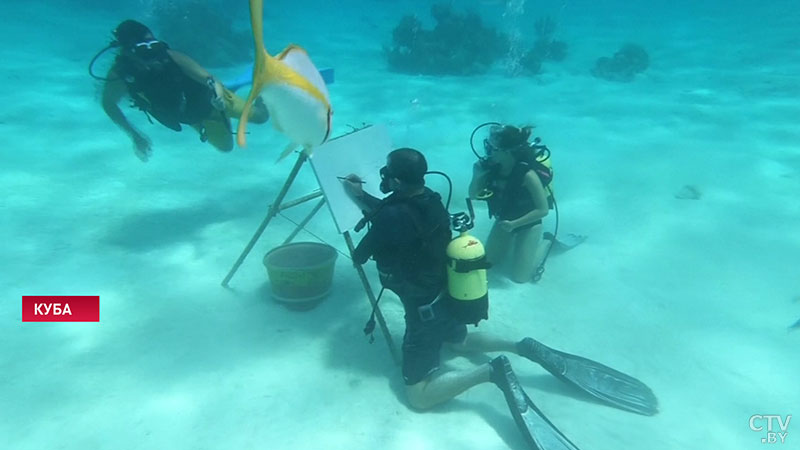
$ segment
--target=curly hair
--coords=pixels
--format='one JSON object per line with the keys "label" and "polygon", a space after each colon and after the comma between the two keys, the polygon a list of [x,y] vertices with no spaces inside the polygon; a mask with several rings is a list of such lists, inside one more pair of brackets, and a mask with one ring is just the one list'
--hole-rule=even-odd
{"label": "curly hair", "polygon": [[517,161],[530,162],[536,158],[536,151],[530,144],[529,139],[535,126],[530,125],[519,128],[511,125],[504,125],[502,126],[495,126],[490,129],[490,133],[489,140],[490,144],[499,150],[508,150]]}

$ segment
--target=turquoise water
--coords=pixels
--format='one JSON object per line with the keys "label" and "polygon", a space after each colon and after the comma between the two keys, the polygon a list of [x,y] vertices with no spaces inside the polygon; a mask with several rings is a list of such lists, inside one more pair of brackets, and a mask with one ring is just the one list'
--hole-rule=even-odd
{"label": "turquoise water", "polygon": [[[434,25],[428,1],[268,2],[265,6],[265,43],[273,54],[292,42],[304,46],[318,67],[334,67],[337,79],[330,87],[335,136],[366,123],[386,125],[395,146],[412,146],[426,153],[431,169],[447,171],[454,183],[454,211],[463,209],[473,161],[468,134],[486,120],[537,125],[536,132],[553,151],[561,230],[590,236],[584,245],[550,260],[541,283],[520,285],[492,277],[490,320],[479,327],[510,339],[532,336],[554,347],[595,359],[644,380],[659,397],[661,413],[646,418],[603,406],[566,387],[533,363],[511,357],[522,384],[541,410],[581,449],[760,449],[767,432],[750,430],[751,416],[797,414],[800,331],[787,329],[800,318],[800,232],[800,133],[798,8],[795,1],[687,2],[464,1],[451,3],[457,11],[474,9],[485,24],[512,38],[487,71],[467,75],[406,73],[390,70],[383,52],[402,16],[415,13],[427,29]],[[261,257],[280,243],[309,212],[313,202],[288,210],[273,220],[226,290],[220,284],[284,184],[294,158],[274,163],[287,139],[268,125],[249,125],[248,147],[225,155],[202,143],[191,129],[176,134],[120,103],[130,120],[153,141],[153,157],[145,164],[136,159],[129,139],[102,113],[98,84],[87,75],[88,60],[111,39],[110,31],[126,17],[143,21],[179,51],[182,40],[194,58],[224,81],[246,72],[251,43],[246,2],[205,2],[206,9],[187,1],[79,2],[6,2],[1,51],[0,131],[4,144],[0,164],[2,254],[0,322],[0,449],[256,448],[525,449],[500,393],[490,384],[479,385],[431,413],[410,410],[400,374],[379,332],[370,346],[361,331],[371,309],[328,210],[322,209],[295,240],[324,241],[339,249],[331,295],[312,311],[292,311],[272,300]],[[21,323],[20,299],[26,295],[99,295],[100,323]],[[545,61],[539,74],[520,72],[518,59],[536,41],[535,21],[546,14],[558,22],[553,38],[568,44],[564,61]],[[647,51],[650,65],[628,82],[610,81],[591,75],[596,61],[631,41]],[[396,344],[403,338],[402,307],[388,293],[381,304]],[[288,196],[295,199],[317,188],[313,173],[304,167]],[[485,239],[491,224],[478,204],[475,235]],[[447,368],[468,368],[489,358],[449,358]],[[784,448],[797,448],[800,425],[790,422]],[[700,194],[698,199],[680,199],[687,185]],[[96,65],[103,74],[112,58],[107,53]],[[367,264],[368,277],[377,286],[374,265]],[[443,192],[447,186],[434,178],[430,186]]]}

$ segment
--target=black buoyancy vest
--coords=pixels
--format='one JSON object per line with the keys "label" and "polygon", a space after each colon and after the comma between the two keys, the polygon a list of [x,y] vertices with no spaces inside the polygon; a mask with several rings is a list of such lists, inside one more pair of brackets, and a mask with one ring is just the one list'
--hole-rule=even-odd
{"label": "black buoyancy vest", "polygon": [[390,271],[400,279],[420,285],[431,286],[442,286],[446,281],[446,249],[452,237],[450,226],[450,217],[442,202],[439,194],[427,188],[424,193],[410,198],[404,198],[390,199],[387,205],[396,208],[401,208],[403,212],[407,214],[414,226],[414,230],[409,230],[415,237],[411,245],[395,248],[396,253],[386,258],[392,260]]}
{"label": "black buoyancy vest", "polygon": [[168,47],[165,45],[157,51],[152,51],[142,57],[130,54],[120,54],[117,59],[117,66],[124,81],[134,105],[153,117],[165,126],[176,131],[181,131],[181,124],[198,124],[211,113],[211,93],[208,87],[188,77],[168,53]]}
{"label": "black buoyancy vest", "polygon": [[448,245],[452,238],[450,227],[450,215],[442,203],[441,196],[426,188],[426,194],[410,198],[409,205],[415,211],[413,215],[419,238],[419,252],[414,259],[414,263],[427,270],[424,274],[433,271],[441,270],[441,273],[436,273],[437,277],[446,278],[446,264],[447,260],[446,251]]}
{"label": "black buoyancy vest", "polygon": [[[531,163],[521,161],[516,163],[502,188],[498,187],[496,181],[490,182],[490,188],[495,193],[488,200],[488,205],[490,217],[496,217],[502,220],[514,220],[535,209],[534,201],[525,189],[523,184],[525,176],[531,169],[538,176],[543,186],[547,188],[553,179],[552,170],[537,160]],[[548,207],[553,208],[553,203],[548,189]]]}

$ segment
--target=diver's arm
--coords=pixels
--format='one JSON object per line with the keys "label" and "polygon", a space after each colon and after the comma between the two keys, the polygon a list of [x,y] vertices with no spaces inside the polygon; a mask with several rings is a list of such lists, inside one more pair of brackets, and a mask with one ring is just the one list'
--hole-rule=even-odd
{"label": "diver's arm", "polygon": [[545,189],[537,175],[531,169],[525,174],[522,185],[528,194],[532,197],[535,208],[517,219],[510,221],[513,229],[522,226],[535,222],[542,219],[548,214],[549,210]]}
{"label": "diver's arm", "polygon": [[104,110],[111,120],[130,136],[133,138],[140,134],[130,123],[117,104],[127,94],[127,89],[124,83],[115,72],[109,71],[108,77],[109,81],[105,82],[102,94],[102,105]]}
{"label": "diver's arm", "polygon": [[417,234],[407,232],[414,227],[408,216],[399,208],[389,205],[378,210],[371,220],[371,226],[352,254],[353,261],[358,264],[365,264],[369,258],[378,255],[385,255],[393,248],[399,248],[414,244]]}
{"label": "diver's arm", "polygon": [[353,262],[360,265],[364,264],[374,255],[376,243],[376,233],[373,228],[371,228],[353,251],[352,256]]}
{"label": "diver's arm", "polygon": [[200,83],[206,84],[210,77],[214,82],[214,88],[218,98],[222,98],[224,91],[223,83],[211,74],[189,56],[175,50],[169,49],[168,52],[170,56],[186,75],[192,79]]}
{"label": "diver's arm", "polygon": [[113,68],[108,73],[108,81],[105,82],[102,95],[102,105],[104,110],[111,120],[127,134],[133,142],[136,156],[145,163],[152,154],[151,144],[148,138],[140,132],[129,122],[124,114],[119,107],[118,103],[127,93],[127,89],[124,83]]}
{"label": "diver's arm", "polygon": [[473,175],[469,187],[468,194],[471,199],[477,199],[479,195],[486,187],[489,176],[489,171],[483,168],[480,161],[476,161],[473,166]]}
{"label": "diver's arm", "polygon": [[196,81],[204,83],[208,78],[213,76],[189,56],[175,50],[169,49],[168,54],[184,73]]}
{"label": "diver's arm", "polygon": [[368,212],[373,210],[380,204],[381,200],[369,194],[362,190],[360,196],[353,198],[353,200],[357,205],[361,209]]}
{"label": "diver's arm", "polygon": [[365,192],[362,187],[363,181],[360,177],[354,174],[351,174],[346,177],[343,177],[342,181],[345,191],[348,196],[361,210],[369,212],[375,209],[380,204],[381,200]]}

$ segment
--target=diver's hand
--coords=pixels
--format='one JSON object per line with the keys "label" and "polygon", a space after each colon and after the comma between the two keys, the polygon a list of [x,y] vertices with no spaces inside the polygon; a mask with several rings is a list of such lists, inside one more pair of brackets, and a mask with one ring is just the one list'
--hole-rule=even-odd
{"label": "diver's hand", "polygon": [[513,221],[505,220],[499,220],[497,223],[500,229],[506,232],[512,232],[516,227],[516,226]]}
{"label": "diver's hand", "polygon": [[349,174],[349,175],[341,179],[344,188],[346,193],[351,199],[356,199],[364,197],[363,187],[362,189],[363,180],[357,175],[353,174]]}
{"label": "diver's hand", "polygon": [[491,173],[491,167],[486,160],[477,160],[473,165],[473,179],[485,181]]}
{"label": "diver's hand", "polygon": [[484,200],[491,196],[491,191],[488,191],[489,172],[484,161],[478,160],[473,165],[473,172],[469,187],[469,192],[470,198]]}
{"label": "diver's hand", "polygon": [[150,140],[146,136],[136,133],[132,135],[132,139],[134,144],[134,151],[136,156],[143,162],[147,162],[149,158],[152,154],[152,149]]}
{"label": "diver's hand", "polygon": [[220,111],[224,110],[225,106],[223,98],[224,91],[222,89],[221,84],[216,82],[216,80],[212,77],[208,77],[206,82],[209,89],[211,93],[211,97],[210,102],[215,109]]}
{"label": "diver's hand", "polygon": [[249,114],[248,122],[259,124],[267,122],[269,119],[269,112],[262,98],[263,97],[258,96],[255,100]]}

